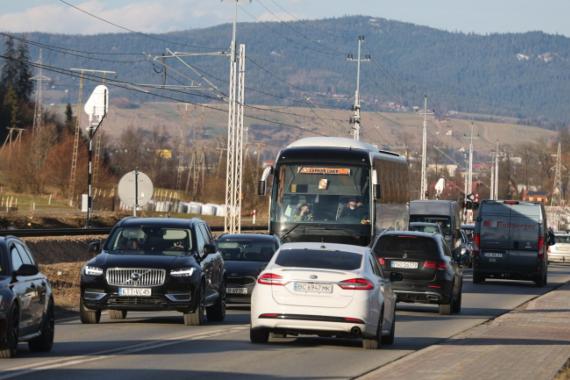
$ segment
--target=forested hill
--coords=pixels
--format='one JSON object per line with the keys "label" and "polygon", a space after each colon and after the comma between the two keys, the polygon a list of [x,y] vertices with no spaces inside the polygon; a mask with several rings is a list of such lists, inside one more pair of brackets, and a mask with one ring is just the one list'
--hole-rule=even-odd
{"label": "forested hill", "polygon": [[[364,110],[376,110],[421,104],[424,93],[430,95],[430,107],[440,112],[455,111],[511,116],[536,122],[563,123],[570,121],[568,106],[570,98],[570,39],[563,36],[545,34],[540,32],[483,35],[448,32],[401,22],[361,16],[353,16],[333,19],[279,23],[240,23],[238,27],[238,41],[246,44],[246,99],[249,104],[317,105],[349,108],[355,88],[356,64],[345,59],[348,52],[356,53],[358,35],[365,35],[364,54],[371,54],[371,62],[363,63],[361,88]],[[109,34],[92,36],[58,35],[32,33],[25,35],[29,40],[45,44],[43,50],[44,64],[61,68],[80,67],[114,70],[118,72],[117,80],[138,83],[163,83],[164,77],[169,84],[191,83],[182,73],[204,84],[200,77],[172,59],[164,61],[171,66],[165,73],[160,63],[152,64],[142,53],[161,55],[167,47],[174,51],[213,51],[228,48],[231,28],[228,24],[210,28],[157,35],[129,34]],[[227,93],[228,62],[222,57],[193,57],[186,60],[196,66],[197,71],[212,81],[223,92]],[[53,79],[51,96],[53,101],[73,101],[78,82],[61,73],[45,72]],[[215,93],[202,91],[198,97],[188,98],[184,93],[191,90],[161,91],[152,89],[152,93],[161,93],[167,97],[202,102],[215,99]],[[153,99],[139,93],[114,90],[111,96],[138,100]],[[37,44],[31,48],[31,58],[37,58]]]}

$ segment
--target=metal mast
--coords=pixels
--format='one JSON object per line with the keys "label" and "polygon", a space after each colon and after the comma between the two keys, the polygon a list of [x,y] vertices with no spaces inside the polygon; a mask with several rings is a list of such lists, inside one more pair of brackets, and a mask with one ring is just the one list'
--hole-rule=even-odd
{"label": "metal mast", "polygon": [[491,167],[490,182],[490,197],[489,195],[490,200],[494,200],[494,190],[495,184],[494,186],[495,178],[495,166],[496,154],[493,154],[492,159]]}
{"label": "metal mast", "polygon": [[367,55],[363,58],[361,58],[361,45],[364,40],[364,36],[359,34],[358,39],[358,44],[357,57],[355,60],[353,55],[350,53],[347,57],[348,61],[357,61],[357,71],[356,86],[354,104],[353,108],[354,114],[350,121],[352,124],[352,132],[354,140],[358,141],[360,138],[360,126],[361,118],[360,111],[361,107],[360,102],[360,72],[361,62],[365,62],[370,61],[370,55]]}
{"label": "metal mast", "polygon": [[421,172],[420,195],[420,200],[425,200],[427,192],[427,166],[426,168],[427,162],[427,115],[428,117],[427,106],[428,98],[427,95],[424,98],[423,127],[422,136],[422,153]]}
{"label": "metal mast", "polygon": [[500,148],[498,140],[496,143],[495,164],[494,186],[494,192],[493,199],[497,200],[498,198],[499,200],[499,168],[500,154],[499,150]]}
{"label": "metal mast", "polygon": [[471,123],[470,143],[469,148],[469,163],[467,180],[467,184],[465,197],[467,197],[472,191],[473,185],[473,141],[474,123]]}
{"label": "metal mast", "polygon": [[[29,78],[37,82],[37,87],[35,95],[34,115],[32,132],[35,137],[38,130],[42,128],[43,122],[43,82],[51,79],[43,75],[43,66],[42,49],[39,49],[38,67],[38,75]],[[11,127],[17,127],[12,125]]]}
{"label": "metal mast", "polygon": [[553,186],[551,200],[551,205],[560,206],[562,203],[563,198],[562,189],[562,167],[561,146],[561,142],[559,142],[558,145],[556,160],[555,169],[555,173]]}

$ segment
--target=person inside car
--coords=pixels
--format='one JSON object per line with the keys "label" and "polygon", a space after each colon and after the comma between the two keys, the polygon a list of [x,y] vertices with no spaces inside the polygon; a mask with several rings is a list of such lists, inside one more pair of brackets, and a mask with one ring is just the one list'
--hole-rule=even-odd
{"label": "person inside car", "polygon": [[365,209],[362,202],[355,198],[350,198],[346,204],[345,208],[341,212],[339,219],[344,222],[349,222],[353,223],[357,222],[365,224],[369,223],[369,218]]}
{"label": "person inside car", "polygon": [[309,204],[305,203],[302,203],[297,209],[293,218],[295,222],[296,221],[309,221],[313,219],[312,213]]}

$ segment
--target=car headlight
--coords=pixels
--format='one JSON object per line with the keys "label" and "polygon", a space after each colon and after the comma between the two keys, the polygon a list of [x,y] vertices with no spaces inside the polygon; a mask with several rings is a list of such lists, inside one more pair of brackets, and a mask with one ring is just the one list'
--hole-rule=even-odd
{"label": "car headlight", "polygon": [[467,249],[465,248],[461,248],[461,255],[465,255],[467,253]]}
{"label": "car headlight", "polygon": [[100,276],[102,275],[104,271],[102,268],[91,266],[85,266],[83,270],[83,272],[85,275],[92,276]]}
{"label": "car headlight", "polygon": [[195,270],[194,266],[190,268],[186,268],[171,270],[170,275],[174,277],[191,277],[193,274]]}

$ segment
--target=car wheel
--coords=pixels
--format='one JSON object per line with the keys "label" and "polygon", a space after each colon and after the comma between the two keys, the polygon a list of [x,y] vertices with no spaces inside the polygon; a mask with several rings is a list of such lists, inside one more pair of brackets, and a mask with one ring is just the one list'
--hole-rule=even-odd
{"label": "car wheel", "polygon": [[220,295],[217,300],[215,304],[210,307],[206,308],[207,317],[208,321],[220,322],[224,321],[226,313],[226,305],[225,288],[225,284],[222,284]]}
{"label": "car wheel", "polygon": [[485,282],[485,277],[481,274],[475,271],[473,271],[473,283],[476,284],[480,284]]}
{"label": "car wheel", "polygon": [[453,304],[455,301],[455,296],[452,289],[449,301],[449,303],[445,303],[439,304],[439,314],[444,315],[450,315],[452,312],[452,308]]}
{"label": "car wheel", "polygon": [[204,304],[205,300],[204,289],[203,285],[200,287],[198,304],[196,308],[193,312],[186,313],[185,312],[183,316],[184,320],[184,324],[187,326],[196,326],[203,325],[205,321],[205,308]]}
{"label": "car wheel", "polygon": [[250,327],[250,342],[254,344],[260,344],[267,343],[269,338],[269,331],[266,329],[262,328],[258,328],[254,329]]}
{"label": "car wheel", "polygon": [[41,330],[41,335],[33,339],[28,342],[29,350],[32,352],[50,352],[53,346],[55,326],[54,309],[53,300],[50,300],[48,306],[47,310],[42,323]]}
{"label": "car wheel", "polygon": [[545,270],[544,273],[536,277],[534,281],[536,286],[539,287],[545,287],[547,284],[547,273]]}
{"label": "car wheel", "polygon": [[19,311],[16,305],[9,314],[9,318],[6,322],[6,326],[5,335],[2,340],[0,344],[0,358],[11,358],[15,356],[17,351],[19,331]]}
{"label": "car wheel", "polygon": [[88,308],[83,304],[83,300],[81,300],[80,303],[80,319],[83,324],[97,324],[100,322],[101,316],[101,310],[93,310]]}
{"label": "car wheel", "polygon": [[452,305],[452,313],[457,314],[459,314],[461,310],[462,298],[462,282],[459,289],[459,292],[455,298],[455,299]]}
{"label": "car wheel", "polygon": [[376,336],[372,338],[363,338],[362,341],[362,348],[366,350],[368,350],[377,349],[381,347],[382,341],[382,330],[383,316],[383,312],[378,323],[377,329]]}
{"label": "car wheel", "polygon": [[395,338],[395,331],[396,319],[396,315],[394,311],[393,321],[389,335],[385,336],[382,336],[381,341],[382,345],[390,345],[394,344]]}
{"label": "car wheel", "polygon": [[110,319],[115,320],[122,320],[126,318],[128,311],[126,310],[109,310],[109,315]]}

